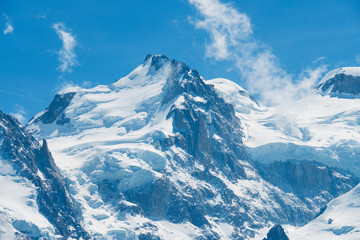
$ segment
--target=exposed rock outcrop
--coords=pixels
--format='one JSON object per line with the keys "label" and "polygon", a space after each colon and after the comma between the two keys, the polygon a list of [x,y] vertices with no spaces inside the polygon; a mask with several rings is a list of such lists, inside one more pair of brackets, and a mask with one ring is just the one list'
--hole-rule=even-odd
{"label": "exposed rock outcrop", "polygon": [[75,203],[69,194],[67,190],[65,181],[61,175],[48,148],[46,141],[44,140],[42,146],[12,117],[0,112],[0,141],[1,139],[0,151],[1,159],[12,166],[17,175],[24,177],[34,184],[38,188],[37,197],[37,203],[39,207],[39,211],[44,215],[64,239],[71,237],[76,238],[90,239],[90,237],[80,224],[81,213],[76,210]]}
{"label": "exposed rock outcrop", "polygon": [[276,225],[272,227],[267,234],[267,237],[263,239],[265,240],[289,240],[289,239],[285,233],[285,232],[281,225]]}

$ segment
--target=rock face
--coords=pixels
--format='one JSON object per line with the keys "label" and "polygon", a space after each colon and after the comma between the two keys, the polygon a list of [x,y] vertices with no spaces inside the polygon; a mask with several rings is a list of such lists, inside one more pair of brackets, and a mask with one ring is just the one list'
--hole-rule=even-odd
{"label": "rock face", "polygon": [[63,94],[56,94],[53,100],[48,107],[41,116],[41,117],[37,118],[37,122],[38,120],[44,124],[50,124],[54,122],[56,119],[56,124],[61,126],[70,121],[69,118],[65,117],[65,115],[64,111],[68,106],[70,103],[75,94],[76,93],[70,92]]}
{"label": "rock face", "polygon": [[360,95],[360,68],[354,67],[350,68],[342,68],[334,70],[327,74],[317,87],[320,90],[325,93],[333,94],[337,94]]}
{"label": "rock face", "polygon": [[289,240],[289,239],[285,233],[285,232],[281,225],[274,225],[269,231],[267,235],[267,238],[264,238],[264,240]]}
{"label": "rock face", "polygon": [[342,94],[345,93],[349,94],[356,95],[360,94],[360,76],[354,76],[342,74],[339,74],[334,77],[318,87],[320,89],[325,92],[329,91],[332,93],[338,93]]}
{"label": "rock face", "polygon": [[[81,214],[76,209],[74,205],[75,203],[68,193],[65,182],[58,169],[44,139],[42,146],[31,136],[25,130],[14,118],[0,112],[0,137],[1,141],[0,150],[1,167],[8,166],[5,168],[12,169],[7,171],[2,171],[1,175],[5,177],[14,175],[20,177],[20,181],[30,181],[31,184],[36,187],[36,202],[38,207],[38,211],[50,222],[55,229],[55,233],[61,235],[66,239],[70,237],[77,238],[90,239],[89,235],[87,234],[79,223]],[[18,234],[37,238],[43,236],[36,225],[32,225],[24,220],[20,220],[13,223],[14,228],[20,231]],[[51,237],[46,235],[42,237]]]}
{"label": "rock face", "polygon": [[178,76],[174,80],[167,83],[166,90],[162,103],[169,101],[168,99],[181,97],[179,101],[171,107],[167,117],[173,119],[173,130],[175,134],[175,145],[188,153],[207,167],[209,171],[214,169],[221,171],[227,176],[233,179],[241,178],[245,178],[246,175],[241,164],[241,160],[245,160],[245,150],[242,141],[243,134],[241,130],[240,121],[235,115],[234,107],[226,102],[221,98],[218,97],[212,85],[205,84],[196,70],[190,70],[184,63],[175,63],[182,66]]}
{"label": "rock face", "polygon": [[258,166],[261,171],[261,175],[268,181],[283,190],[283,191],[293,193],[301,199],[311,208],[317,208],[320,210],[321,207],[326,205],[329,201],[347,192],[357,185],[360,181],[360,179],[349,172],[339,169],[327,167],[326,165],[313,161],[301,161],[289,160],[285,162],[273,162],[269,164],[258,164]]}

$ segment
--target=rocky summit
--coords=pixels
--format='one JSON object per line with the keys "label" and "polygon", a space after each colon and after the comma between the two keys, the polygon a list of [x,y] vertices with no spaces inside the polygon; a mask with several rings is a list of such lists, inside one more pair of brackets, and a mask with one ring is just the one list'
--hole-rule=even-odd
{"label": "rocky summit", "polygon": [[336,69],[328,73],[317,86],[318,89],[325,93],[328,93],[333,95],[336,94],[346,96],[356,96],[360,94],[360,67],[346,67],[342,68]]}

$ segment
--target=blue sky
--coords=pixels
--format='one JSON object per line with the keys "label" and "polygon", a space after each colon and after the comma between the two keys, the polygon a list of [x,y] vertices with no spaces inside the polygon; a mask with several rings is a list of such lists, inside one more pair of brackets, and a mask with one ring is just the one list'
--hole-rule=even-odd
{"label": "blue sky", "polygon": [[[28,119],[40,111],[47,107],[56,92],[69,83],[90,87],[99,84],[109,84],[124,76],[141,63],[147,54],[165,54],[169,57],[184,61],[206,78],[224,77],[233,80],[242,86],[255,92],[268,87],[268,82],[257,82],[258,75],[244,68],[253,67],[253,63],[244,62],[244,53],[239,50],[250,44],[256,46],[245,54],[269,53],[268,57],[273,61],[269,66],[279,69],[268,78],[281,75],[280,85],[285,81],[296,81],[304,70],[309,68],[315,69],[321,65],[329,69],[344,66],[360,66],[360,1],[340,0],[297,1],[281,0],[236,0],[232,1],[222,0],[137,0],[106,1],[80,0],[74,1],[4,0],[0,2],[0,54],[0,109],[7,113],[16,113]],[[235,44],[226,43],[226,52],[221,52],[224,48],[211,49],[212,43],[220,43],[212,34],[218,32],[227,37],[224,41],[230,41],[234,31],[246,25],[248,28],[234,36]],[[213,11],[209,11],[208,6],[217,4],[224,7],[224,17]],[[240,22],[226,22],[226,17],[232,18],[235,16],[240,17]],[[62,36],[71,41],[64,51]],[[242,34],[249,34],[244,39]],[[60,60],[66,58],[65,64]],[[251,82],[247,78],[256,79]],[[259,75],[265,78],[269,75]],[[256,85],[262,86],[260,90]],[[268,88],[278,87],[272,85]],[[323,69],[318,74],[323,74]]]}

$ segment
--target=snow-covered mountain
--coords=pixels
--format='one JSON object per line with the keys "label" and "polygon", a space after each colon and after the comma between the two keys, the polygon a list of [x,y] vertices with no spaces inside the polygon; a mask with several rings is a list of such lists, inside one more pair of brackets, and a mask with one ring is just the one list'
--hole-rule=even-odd
{"label": "snow-covered mountain", "polygon": [[[303,106],[287,113],[294,105],[281,108],[268,108],[260,104],[243,89],[231,81],[224,79],[205,80],[198,73],[184,64],[161,55],[148,55],[143,63],[127,76],[107,86],[101,85],[91,89],[69,88],[57,94],[46,110],[38,114],[29,122],[27,129],[39,139],[46,139],[56,162],[64,176],[69,179],[70,194],[79,203],[83,218],[82,224],[87,232],[96,239],[112,238],[119,239],[192,239],[196,238],[221,239],[246,239],[266,234],[260,229],[266,229],[276,223],[302,225],[313,219],[327,202],[354,187],[359,181],[356,173],[334,168],[343,164],[330,164],[333,158],[329,158],[329,152],[333,153],[332,146],[339,143],[345,123],[340,121],[338,132],[326,133],[337,123],[330,117],[340,111],[340,107],[329,110],[326,104],[342,105],[342,99],[334,101],[329,96],[316,93],[297,102]],[[303,108],[316,99],[320,102],[317,109],[312,102],[311,107]]]}

